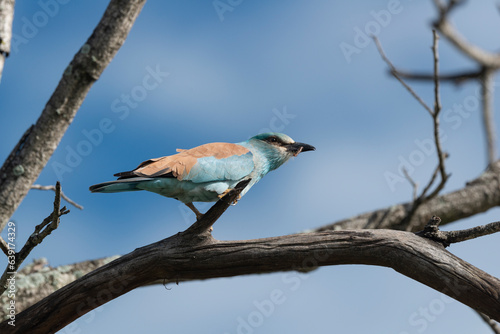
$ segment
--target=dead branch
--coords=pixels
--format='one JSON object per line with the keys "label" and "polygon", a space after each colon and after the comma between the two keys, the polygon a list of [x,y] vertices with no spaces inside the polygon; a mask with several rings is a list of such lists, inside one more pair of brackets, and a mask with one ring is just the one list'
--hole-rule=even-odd
{"label": "dead branch", "polygon": [[60,209],[61,193],[61,187],[59,181],[56,184],[55,196],[53,210],[51,214],[43,220],[43,222],[35,227],[35,231],[30,236],[20,251],[10,256],[10,251],[8,258],[9,260],[6,268],[0,279],[0,296],[7,288],[7,282],[8,278],[14,274],[33,249],[35,247],[39,244],[59,226],[60,218],[63,214],[64,215],[70,212],[64,207]]}
{"label": "dead branch", "polygon": [[426,225],[423,230],[417,233],[417,235],[439,242],[445,247],[447,247],[454,243],[460,242],[480,237],[486,235],[492,234],[500,231],[500,222],[495,222],[484,225],[478,226],[470,229],[455,231],[439,231],[439,224],[441,223],[441,219],[437,216],[433,216]]}
{"label": "dead branch", "polygon": [[66,69],[56,89],[43,110],[36,124],[28,131],[8,157],[0,170],[0,232],[4,228],[8,220],[26,195],[53,153],[91,87],[107,66],[123,43],[146,0],[111,0],[102,18],[92,34],[75,56]]}
{"label": "dead branch", "polygon": [[[361,231],[335,231],[293,235],[271,238],[243,241],[219,241],[205,238],[200,242],[196,234],[184,232],[150,245],[135,250],[67,285],[16,316],[15,332],[43,333],[56,331],[95,308],[136,288],[158,280],[168,283],[282,271],[311,271],[321,266],[345,264],[361,264],[391,267],[400,273],[446,294],[494,319],[500,319],[500,281],[448,252],[438,243],[407,232],[387,230],[365,230]],[[10,328],[6,321],[0,324],[0,331]]]}
{"label": "dead branch", "polygon": [[407,90],[429,113],[432,117],[433,112],[432,110],[412,88],[398,75],[398,71],[386,55],[380,43],[380,42],[376,36],[372,37],[374,41],[378,51],[385,63],[389,66],[390,70],[390,72]]}
{"label": "dead branch", "polygon": [[[75,202],[65,195],[63,191],[61,189],[60,195],[62,198],[72,205],[81,210],[83,210],[83,206],[82,206]],[[49,190],[56,191],[56,187],[52,185],[47,186],[37,185],[39,184],[35,184],[31,186],[31,189],[42,190]]]}
{"label": "dead branch", "polygon": [[491,53],[481,49],[478,47],[470,43],[462,36],[461,36],[449,21],[448,18],[449,13],[457,7],[457,5],[464,3],[464,1],[450,0],[445,5],[439,0],[434,0],[434,3],[439,13],[438,19],[434,23],[434,27],[449,41],[466,56],[478,63],[483,67],[495,68],[496,69],[500,68],[500,55],[496,53]]}
{"label": "dead branch", "polygon": [[441,217],[442,221],[446,224],[484,212],[500,205],[500,160],[491,165],[481,176],[469,182],[462,188],[457,190],[434,198],[424,203],[418,208],[409,221],[404,221],[412,207],[412,202],[394,205],[365,213],[331,223],[315,229],[310,230],[315,232],[331,230],[358,229],[394,229],[410,231],[417,231],[422,230],[428,220],[428,217],[435,215]]}
{"label": "dead branch", "polygon": [[[469,80],[477,80],[481,78],[483,74],[483,69],[478,69],[480,70],[466,71],[460,73],[448,74],[439,74],[438,78],[440,82],[450,82],[456,85],[459,85]],[[434,74],[424,73],[419,73],[404,71],[400,69],[396,69],[396,75],[403,79],[418,81],[434,81]],[[390,69],[389,74],[394,75]]]}
{"label": "dead branch", "polygon": [[[438,43],[439,37],[436,31],[433,29],[433,42],[432,46],[434,74],[433,73],[434,89],[434,106],[432,110],[409,85],[398,75],[398,71],[385,54],[381,45],[377,38],[373,37],[380,55],[389,67],[392,74],[410,93],[427,111],[432,118],[433,122],[433,132],[438,161],[438,164],[429,181],[419,196],[415,196],[416,190],[416,183],[405,175],[410,181],[413,187],[414,192],[412,206],[401,225],[406,225],[412,218],[419,206],[437,196],[444,187],[449,177],[446,172],[444,160],[448,157],[442,150],[440,136],[439,116],[442,109],[440,98],[439,85],[439,62]],[[440,175],[440,182],[428,196],[428,192],[434,184],[438,174]]]}
{"label": "dead branch", "polygon": [[481,79],[481,91],[482,113],[483,127],[485,136],[488,160],[488,164],[490,164],[496,160],[497,156],[496,138],[493,113],[493,79],[495,72],[495,70],[489,68],[485,68],[482,74]]}
{"label": "dead branch", "polygon": [[5,59],[9,56],[10,52],[12,33],[12,25],[14,14],[14,8],[15,0],[0,0],[0,82],[2,77]]}

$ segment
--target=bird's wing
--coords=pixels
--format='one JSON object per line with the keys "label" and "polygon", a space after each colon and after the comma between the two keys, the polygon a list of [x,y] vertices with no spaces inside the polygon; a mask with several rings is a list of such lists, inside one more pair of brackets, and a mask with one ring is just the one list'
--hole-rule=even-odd
{"label": "bird's wing", "polygon": [[223,143],[210,143],[187,150],[181,150],[177,154],[149,160],[143,162],[135,170],[114,174],[121,179],[135,177],[139,176],[144,177],[174,177],[180,180],[189,180],[196,183],[226,180],[239,180],[251,173],[254,168],[253,156],[251,152],[243,146],[237,144]]}

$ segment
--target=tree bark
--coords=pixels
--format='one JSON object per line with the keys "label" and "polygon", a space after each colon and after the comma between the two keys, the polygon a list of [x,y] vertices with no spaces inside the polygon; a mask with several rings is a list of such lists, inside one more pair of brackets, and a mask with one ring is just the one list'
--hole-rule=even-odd
{"label": "tree bark", "polygon": [[56,89],[46,105],[35,125],[28,130],[6,160],[0,171],[0,232],[4,228],[10,218],[26,195],[55,150],[91,87],[112,59],[125,40],[136,18],[140,12],[146,0],[112,0],[105,12],[101,20],[88,40],[76,54],[66,69]]}
{"label": "tree bark", "polygon": [[[95,308],[136,288],[160,280],[166,283],[284,271],[311,271],[320,266],[346,264],[363,264],[390,267],[402,274],[441,292],[479,311],[496,320],[500,320],[500,280],[480,270],[450,253],[437,243],[408,232],[385,230],[364,230],[360,231],[329,231],[245,241],[217,241],[210,236],[202,238],[196,234],[182,232],[156,243],[140,248],[105,265],[64,287],[17,315],[15,332],[45,333],[56,331]],[[13,328],[6,321],[0,324],[0,331]]]}

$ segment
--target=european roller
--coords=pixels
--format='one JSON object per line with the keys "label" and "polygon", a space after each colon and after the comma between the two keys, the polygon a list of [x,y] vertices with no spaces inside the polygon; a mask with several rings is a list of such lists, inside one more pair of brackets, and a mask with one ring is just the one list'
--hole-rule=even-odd
{"label": "european roller", "polygon": [[113,174],[119,179],[90,186],[90,192],[114,193],[119,192],[145,190],[179,200],[188,206],[196,215],[199,220],[202,215],[193,204],[193,202],[214,202],[221,198],[241,181],[250,180],[246,187],[240,192],[241,197],[254,185],[268,173],[278,168],[292,157],[302,152],[316,150],[313,146],[295,141],[287,135],[279,133],[262,133],[240,143],[209,143],[187,150],[177,149],[177,154],[152,159],[142,162],[135,170]]}

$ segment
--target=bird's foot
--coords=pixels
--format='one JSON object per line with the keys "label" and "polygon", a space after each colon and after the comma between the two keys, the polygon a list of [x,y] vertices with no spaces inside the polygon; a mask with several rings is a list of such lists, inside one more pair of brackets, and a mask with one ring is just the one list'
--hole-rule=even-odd
{"label": "bird's foot", "polygon": [[[228,189],[226,190],[222,193],[218,195],[219,199],[221,199],[225,196],[232,190],[234,189]],[[237,204],[237,202],[241,199],[241,195],[239,194],[237,198],[230,204],[233,205],[233,206]]]}
{"label": "bird's foot", "polygon": [[193,203],[185,203],[185,205],[189,208],[195,213],[197,220],[198,222],[203,216],[203,214],[197,210],[195,206],[194,207]]}

